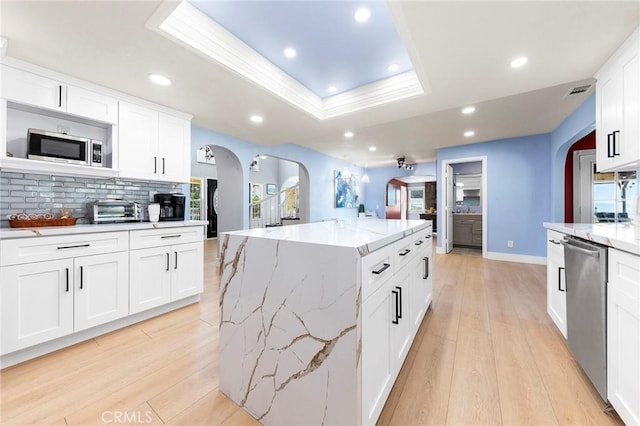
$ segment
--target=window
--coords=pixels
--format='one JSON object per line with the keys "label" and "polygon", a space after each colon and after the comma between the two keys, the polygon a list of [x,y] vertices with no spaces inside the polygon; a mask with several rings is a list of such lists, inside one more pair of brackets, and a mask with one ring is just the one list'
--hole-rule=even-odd
{"label": "window", "polygon": [[637,175],[636,171],[620,172],[598,173],[594,163],[592,176],[593,190],[594,222],[609,222],[613,223],[622,222],[628,222],[633,219],[629,203],[632,197],[638,195],[637,179]]}
{"label": "window", "polygon": [[409,187],[409,211],[417,211],[424,212],[424,188],[417,188]]}

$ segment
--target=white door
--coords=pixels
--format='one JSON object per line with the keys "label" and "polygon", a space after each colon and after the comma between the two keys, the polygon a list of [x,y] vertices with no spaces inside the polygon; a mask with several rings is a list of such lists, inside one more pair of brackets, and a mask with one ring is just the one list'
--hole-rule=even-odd
{"label": "white door", "polygon": [[190,121],[160,113],[159,116],[159,129],[158,178],[172,182],[179,182],[188,183],[190,176],[189,164],[190,146]]}
{"label": "white door", "polygon": [[597,101],[596,108],[597,122],[600,123],[596,132],[597,159],[598,171],[612,167],[616,162],[613,140],[613,132],[618,128],[618,80],[616,70],[611,69],[607,72],[599,76],[596,88],[596,95]]}
{"label": "white door", "polygon": [[201,241],[196,243],[180,244],[172,246],[171,288],[171,300],[176,300],[203,292],[203,245]]}
{"label": "white door", "polygon": [[454,179],[453,169],[451,165],[447,164],[445,170],[445,177],[444,181],[445,185],[445,210],[444,245],[446,253],[452,252],[453,247],[453,213],[455,205],[455,194],[453,177]]}
{"label": "white door", "polygon": [[39,262],[0,268],[3,282],[0,286],[1,316],[1,343],[0,352],[4,354],[73,333],[73,259],[62,260]]}
{"label": "white door", "polygon": [[574,164],[574,223],[593,223],[594,219],[594,215],[592,189],[593,166],[596,161],[596,157],[595,150],[586,150],[582,151],[576,151],[577,155]]}
{"label": "white door", "polygon": [[159,167],[158,150],[158,122],[159,116],[157,111],[124,102],[119,102],[119,134],[118,143],[120,176],[130,178],[144,178],[157,179]]}
{"label": "white door", "polygon": [[67,112],[73,114],[103,122],[117,124],[118,120],[118,103],[117,99],[73,86],[67,86]]}
{"label": "white door", "polygon": [[130,299],[129,310],[130,314],[135,313],[171,302],[171,246],[165,246],[130,251],[130,279],[129,286],[130,290],[129,295]]}
{"label": "white door", "polygon": [[411,328],[415,334],[420,325],[428,307],[431,298],[430,283],[430,271],[429,256],[423,249],[418,255],[411,266],[411,272],[410,283],[411,287],[410,294],[410,314]]}
{"label": "white door", "polygon": [[66,111],[66,86],[57,81],[19,70],[10,67],[2,66],[2,97],[6,99],[34,106],[55,110]]}
{"label": "white door", "polygon": [[391,286],[386,284],[377,290],[363,302],[362,309],[362,417],[362,425],[375,425],[393,385],[392,379],[394,367],[391,344],[391,327],[396,326],[391,322],[394,318],[394,298],[391,292]]}
{"label": "white door", "polygon": [[392,286],[391,291],[393,295],[392,300],[392,317],[395,321],[391,329],[391,338],[392,354],[394,366],[394,378],[398,372],[403,363],[410,348],[413,334],[409,300],[414,295],[410,295],[410,276],[411,268],[406,268],[400,276],[391,278],[391,282]]}
{"label": "white door", "polygon": [[113,253],[76,258],[74,268],[75,310],[74,327],[76,332],[126,316],[129,312],[129,267],[128,252]]}

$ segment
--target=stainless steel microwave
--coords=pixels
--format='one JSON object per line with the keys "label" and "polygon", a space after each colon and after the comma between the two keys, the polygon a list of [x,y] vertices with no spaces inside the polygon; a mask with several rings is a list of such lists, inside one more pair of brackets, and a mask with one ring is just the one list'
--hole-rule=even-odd
{"label": "stainless steel microwave", "polygon": [[101,141],[59,133],[51,132],[35,129],[28,129],[28,158],[32,159],[62,163],[71,164],[85,165],[97,167],[103,167],[103,145]]}

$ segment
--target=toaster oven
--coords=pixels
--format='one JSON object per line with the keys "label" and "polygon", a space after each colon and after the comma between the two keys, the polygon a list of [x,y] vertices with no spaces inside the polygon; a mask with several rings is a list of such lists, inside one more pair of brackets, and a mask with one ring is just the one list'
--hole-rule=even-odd
{"label": "toaster oven", "polygon": [[140,204],[136,202],[117,199],[113,200],[98,200],[90,205],[90,214],[92,219],[92,223],[111,223],[134,222],[138,222],[142,221],[142,212]]}

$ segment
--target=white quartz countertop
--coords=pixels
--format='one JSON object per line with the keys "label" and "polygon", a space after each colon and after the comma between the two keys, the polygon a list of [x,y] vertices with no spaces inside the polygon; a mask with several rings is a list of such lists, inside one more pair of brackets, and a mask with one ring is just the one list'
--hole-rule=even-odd
{"label": "white quartz countertop", "polygon": [[202,226],[207,224],[207,221],[166,221],[157,223],[145,222],[122,223],[104,224],[85,224],[69,226],[47,227],[21,228],[4,228],[0,229],[0,239],[6,239],[45,236],[55,236],[106,232],[127,231],[166,228],[196,226]]}
{"label": "white quartz countertop", "polygon": [[226,234],[315,244],[344,247],[352,247],[357,249],[361,255],[365,255],[402,238],[413,233],[426,228],[431,225],[431,220],[393,220],[360,218],[362,219],[335,220],[278,227],[262,228],[222,233]]}
{"label": "white quartz countertop", "polygon": [[640,225],[634,225],[630,223],[619,224],[609,223],[596,224],[582,223],[543,223],[544,227],[549,229],[595,242],[640,256]]}

